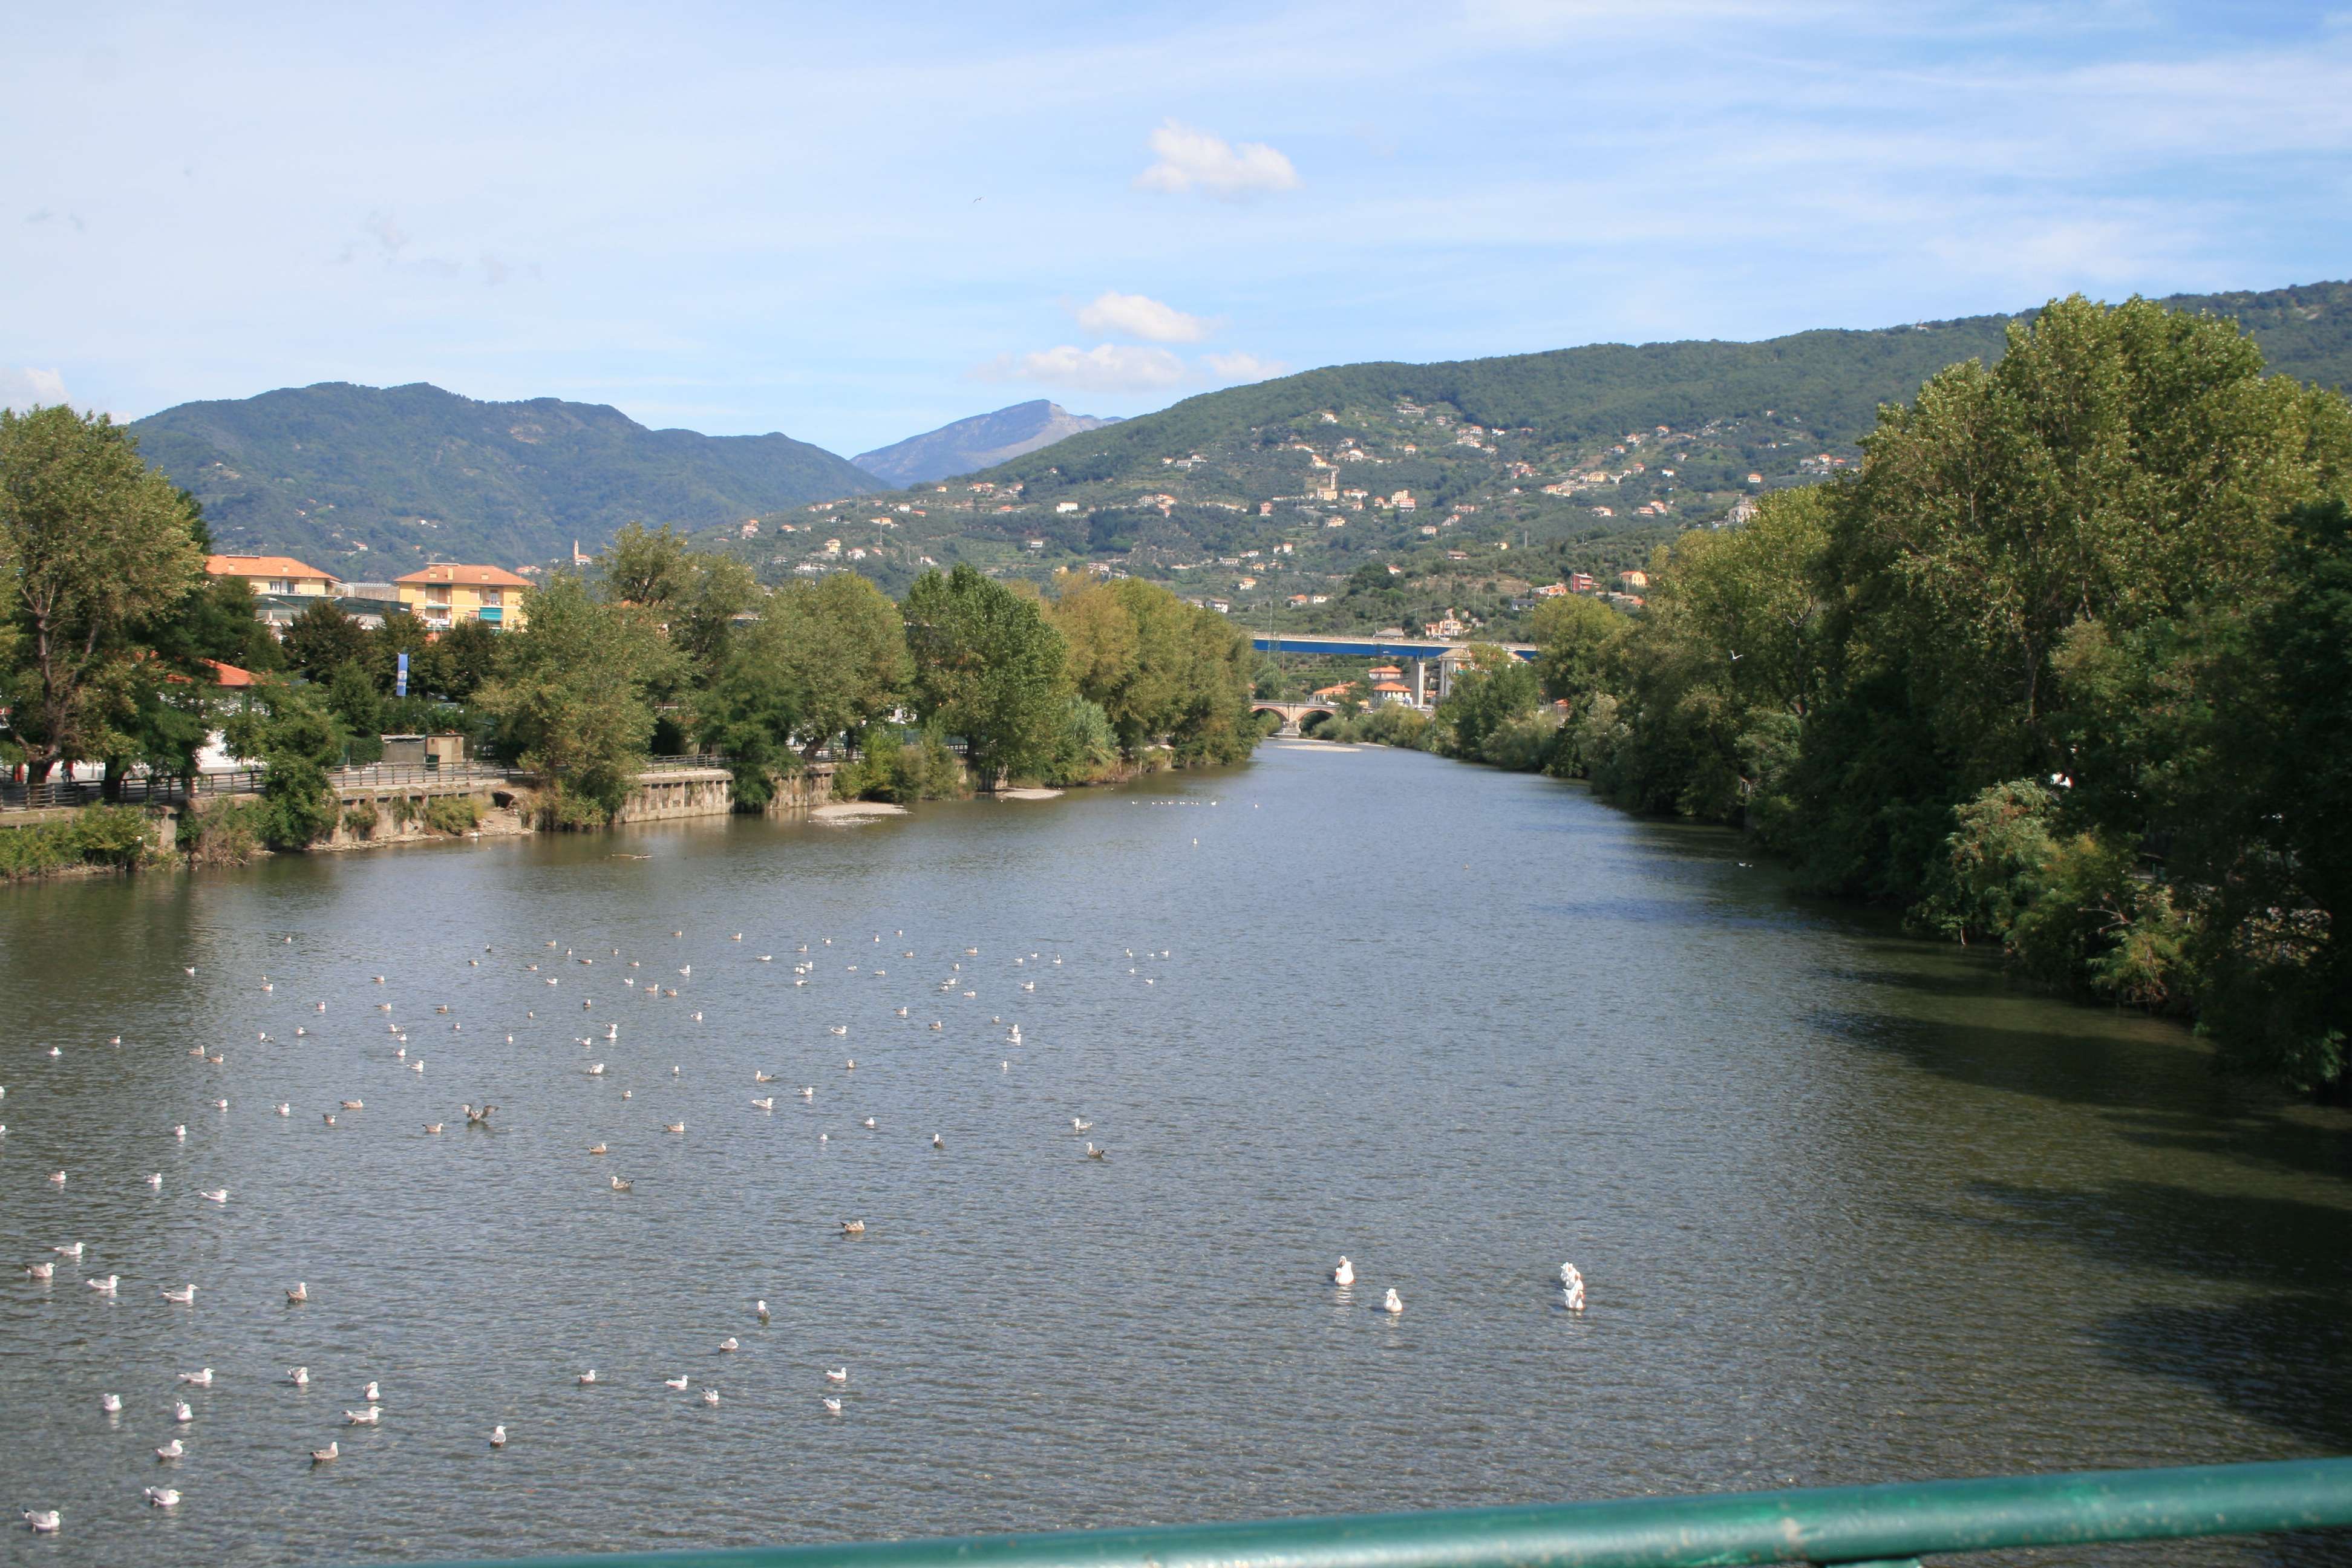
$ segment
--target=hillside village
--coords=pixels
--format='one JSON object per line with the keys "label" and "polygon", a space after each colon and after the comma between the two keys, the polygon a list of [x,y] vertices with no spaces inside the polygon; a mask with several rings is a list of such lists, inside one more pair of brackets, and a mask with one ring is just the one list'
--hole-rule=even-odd
{"label": "hillside village", "polygon": [[926,569],[968,562],[996,575],[1043,581],[1060,570],[1160,580],[1201,604],[1260,626],[1297,632],[1394,628],[1438,637],[1510,629],[1547,593],[1632,593],[1620,579],[1674,532],[1741,520],[1766,489],[1813,482],[1855,461],[1857,451],[1767,412],[1754,419],[1717,419],[1686,431],[1659,424],[1601,445],[1549,438],[1536,427],[1491,428],[1450,406],[1398,399],[1383,407],[1320,409],[1308,418],[1255,427],[1232,441],[1167,452],[1145,485],[1116,476],[1085,479],[1084,436],[975,476],[798,507],[698,535],[697,543],[742,558],[769,581],[847,570],[875,577],[894,591]]}

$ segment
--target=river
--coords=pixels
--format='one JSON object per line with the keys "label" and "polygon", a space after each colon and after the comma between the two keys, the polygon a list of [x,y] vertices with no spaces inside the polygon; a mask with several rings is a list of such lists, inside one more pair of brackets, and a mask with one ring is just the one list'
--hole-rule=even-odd
{"label": "river", "polygon": [[[1865,914],[1802,901],[1727,833],[1627,818],[1566,784],[1392,752],[1268,744],[1251,766],[1041,801],[956,803],[854,826],[730,820],[268,862],[241,870],[0,889],[0,1503],[63,1509],[60,1536],[8,1535],[0,1562],[275,1564],[769,1542],[1194,1521],[2352,1451],[2352,1121],[2221,1079],[2179,1026],[2042,998],[1978,953],[1909,941]],[[2119,1550],[2118,1562],[2352,1561],[2344,1541]],[[77,1239],[88,1251],[37,1284],[17,1267]],[[345,1426],[368,1380],[381,1383],[381,1425]],[[1587,1279],[1588,1310],[1562,1308],[1561,1261]]]}

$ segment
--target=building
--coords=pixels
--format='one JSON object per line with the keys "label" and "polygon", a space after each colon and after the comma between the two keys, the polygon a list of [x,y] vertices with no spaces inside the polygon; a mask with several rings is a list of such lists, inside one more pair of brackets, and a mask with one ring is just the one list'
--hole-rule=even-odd
{"label": "building", "polygon": [[480,620],[500,629],[521,630],[527,620],[522,594],[531,586],[528,580],[499,567],[479,564],[437,563],[394,580],[402,605],[433,629],[447,629],[466,620]]}
{"label": "building", "polygon": [[1638,569],[1630,569],[1619,573],[1620,583],[1626,589],[1634,589],[1646,588],[1649,584],[1649,579],[1645,572]]}
{"label": "building", "polygon": [[1573,572],[1567,576],[1567,585],[1570,592],[1579,594],[1591,594],[1596,589],[1596,582],[1588,573]]}
{"label": "building", "polygon": [[254,593],[260,595],[324,596],[336,591],[336,578],[291,557],[267,555],[213,555],[207,556],[204,566],[209,576],[244,576]]}
{"label": "building", "polygon": [[1391,679],[1376,682],[1372,688],[1370,700],[1371,706],[1381,707],[1401,705],[1409,707],[1415,706],[1412,689],[1398,680]]}

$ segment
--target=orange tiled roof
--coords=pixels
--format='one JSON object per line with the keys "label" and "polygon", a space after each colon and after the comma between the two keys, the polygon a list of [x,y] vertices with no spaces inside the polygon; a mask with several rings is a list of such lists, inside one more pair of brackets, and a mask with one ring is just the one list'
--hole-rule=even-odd
{"label": "orange tiled roof", "polygon": [[276,555],[235,555],[215,554],[205,557],[205,570],[208,574],[284,577],[314,577],[335,582],[333,574],[310,566],[294,558]]}
{"label": "orange tiled roof", "polygon": [[258,685],[258,678],[247,670],[217,660],[205,659],[199,661],[213,671],[215,684],[225,688],[246,688]]}
{"label": "orange tiled roof", "polygon": [[472,586],[526,588],[532,586],[529,580],[510,572],[491,565],[448,563],[437,563],[394,579],[397,584],[454,584]]}

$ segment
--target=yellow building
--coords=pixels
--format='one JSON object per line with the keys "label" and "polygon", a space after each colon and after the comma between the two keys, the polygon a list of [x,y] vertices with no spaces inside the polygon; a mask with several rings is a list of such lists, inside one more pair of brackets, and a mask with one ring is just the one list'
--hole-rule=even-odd
{"label": "yellow building", "polygon": [[524,577],[494,566],[441,563],[396,578],[394,584],[402,605],[433,629],[447,629],[465,620],[478,619],[501,629],[521,629],[527,621],[522,594],[533,585]]}
{"label": "yellow building", "polygon": [[205,572],[212,576],[243,576],[256,594],[280,595],[321,596],[333,594],[338,586],[336,578],[291,557],[264,555],[247,556],[215,554],[205,558]]}

